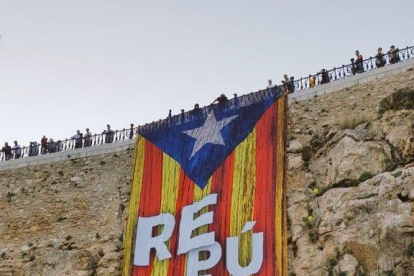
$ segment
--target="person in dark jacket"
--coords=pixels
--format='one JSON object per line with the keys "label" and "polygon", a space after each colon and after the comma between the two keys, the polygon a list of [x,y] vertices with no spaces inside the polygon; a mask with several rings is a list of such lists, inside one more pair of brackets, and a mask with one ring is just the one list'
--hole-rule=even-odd
{"label": "person in dark jacket", "polygon": [[330,78],[328,72],[324,69],[323,69],[317,74],[321,74],[321,84],[329,83],[330,82]]}
{"label": "person in dark jacket", "polygon": [[385,57],[384,59],[384,54],[382,53],[382,49],[380,46],[377,51],[377,55],[374,57],[376,58],[375,63],[377,68],[380,68],[385,66],[386,62]]}
{"label": "person in dark jacket", "polygon": [[115,133],[112,129],[111,131],[111,127],[108,123],[107,125],[107,130],[104,130],[102,134],[105,134],[105,143],[112,143],[114,139],[114,135]]}
{"label": "person in dark jacket", "polygon": [[355,53],[356,54],[356,58],[354,64],[354,74],[357,73],[362,73],[364,72],[363,61],[363,57],[359,52],[357,49]]}
{"label": "person in dark jacket", "polygon": [[390,51],[388,52],[390,59],[390,64],[392,64],[396,63],[400,61],[399,53],[399,49],[397,47],[397,50],[393,44],[390,48]]}
{"label": "person in dark jacket", "polygon": [[213,103],[213,104],[217,102],[220,104],[223,104],[227,102],[228,100],[226,96],[224,95],[226,94],[221,94]]}
{"label": "person in dark jacket", "polygon": [[47,152],[47,148],[48,140],[46,136],[44,135],[42,139],[41,140],[41,154],[46,154]]}
{"label": "person in dark jacket", "polygon": [[81,130],[77,130],[77,132],[74,136],[70,137],[74,140],[75,144],[75,149],[82,148],[83,134],[79,131]]}
{"label": "person in dark jacket", "polygon": [[14,147],[12,148],[14,153],[14,158],[17,159],[21,158],[22,152],[21,146],[19,145],[17,141],[14,141]]}
{"label": "person in dark jacket", "polygon": [[4,153],[5,159],[6,161],[12,159],[13,155],[12,154],[12,149],[8,144],[6,141],[5,144],[1,151]]}
{"label": "person in dark jacket", "polygon": [[[27,155],[32,156],[37,156],[39,152],[38,143],[36,142],[30,142],[29,150],[29,154]],[[47,142],[46,143],[47,145]]]}
{"label": "person in dark jacket", "polygon": [[48,144],[48,151],[49,153],[53,153],[56,152],[56,145],[53,139],[51,138],[50,137]]}

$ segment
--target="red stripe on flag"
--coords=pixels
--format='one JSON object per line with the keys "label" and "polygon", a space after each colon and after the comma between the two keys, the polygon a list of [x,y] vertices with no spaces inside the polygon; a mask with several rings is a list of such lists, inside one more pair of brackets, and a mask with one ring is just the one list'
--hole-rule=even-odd
{"label": "red stripe on flag", "polygon": [[170,245],[170,251],[173,257],[169,259],[167,276],[184,276],[186,263],[186,254],[177,255],[178,247],[178,241],[180,220],[182,208],[185,206],[193,203],[194,191],[194,183],[188,177],[182,169],[180,169],[180,173],[176,206],[175,213],[175,217],[176,223],[175,228],[172,235]]}
{"label": "red stripe on flag", "polygon": [[[163,154],[160,149],[148,141],[145,141],[144,165],[143,172],[142,185],[140,197],[139,216],[146,217],[155,216],[160,214],[161,200],[163,160]],[[152,271],[155,253],[154,248],[151,252],[150,265],[145,267],[141,267],[133,266],[133,276],[150,276]],[[157,233],[153,233],[153,235],[157,235]]]}
{"label": "red stripe on flag", "polygon": [[273,104],[265,113],[256,125],[256,183],[254,209],[254,218],[257,222],[253,232],[264,232],[264,262],[258,274],[264,276],[275,275],[275,230],[274,207],[276,177],[276,133],[277,131],[276,124],[277,104]]}
{"label": "red stripe on flag", "polygon": [[226,237],[230,237],[231,210],[233,183],[234,165],[235,155],[233,150],[226,160],[216,171],[213,175],[212,180],[211,194],[216,193],[218,196],[217,203],[214,209],[214,225],[209,226],[209,231],[215,231],[216,241],[219,242],[222,248],[222,257],[218,264],[209,271],[213,275],[229,276],[230,275],[226,269],[225,263],[226,241]]}

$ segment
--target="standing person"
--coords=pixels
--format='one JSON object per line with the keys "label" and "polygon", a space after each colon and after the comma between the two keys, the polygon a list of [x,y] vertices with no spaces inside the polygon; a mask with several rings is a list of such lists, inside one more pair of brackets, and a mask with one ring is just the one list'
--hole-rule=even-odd
{"label": "standing person", "polygon": [[21,158],[21,156],[22,150],[20,144],[19,146],[17,141],[14,141],[14,147],[12,148],[14,153],[14,158],[17,159]]}
{"label": "standing person", "polygon": [[44,135],[42,139],[41,140],[41,154],[46,154],[47,152],[47,144],[48,140],[46,136]]}
{"label": "standing person", "polygon": [[84,147],[90,147],[92,144],[92,134],[89,129],[90,128],[86,128],[86,130],[84,138]]}
{"label": "standing person", "polygon": [[309,88],[313,88],[315,85],[315,78],[311,75],[310,74],[308,78],[309,80]]}
{"label": "standing person", "polygon": [[108,123],[107,125],[107,129],[103,131],[102,135],[103,134],[105,134],[105,143],[112,143],[114,138],[114,132],[115,131],[111,130],[111,126]]}
{"label": "standing person", "polygon": [[59,152],[63,150],[63,145],[61,141],[62,140],[57,140],[59,141],[55,142],[55,152]]}
{"label": "standing person", "polygon": [[295,91],[294,78],[295,77],[291,77],[289,78],[287,74],[284,74],[284,79],[282,81],[282,85],[285,86],[285,89],[288,89],[289,93],[293,93]]}
{"label": "standing person", "polygon": [[399,53],[399,49],[396,49],[394,45],[390,46],[390,51],[388,52],[390,59],[390,64],[394,64],[400,61]]}
{"label": "standing person", "polygon": [[56,145],[53,139],[51,138],[50,137],[48,144],[48,151],[49,153],[53,153],[56,152]]}
{"label": "standing person", "polygon": [[1,151],[4,153],[5,159],[6,161],[12,159],[13,155],[12,154],[12,149],[8,144],[6,141],[5,144]]}
{"label": "standing person", "polygon": [[36,142],[30,142],[29,151],[28,157],[33,156],[37,156],[39,152],[38,143]]}
{"label": "standing person", "polygon": [[385,66],[386,62],[385,57],[384,59],[384,54],[382,53],[382,49],[380,46],[377,51],[377,55],[375,56],[376,60],[375,63],[377,68],[380,68]]}
{"label": "standing person", "polygon": [[357,49],[355,53],[356,54],[356,58],[354,64],[354,73],[360,73],[364,72],[363,63],[363,57],[359,52]]}
{"label": "standing person", "polygon": [[328,72],[324,69],[323,69],[317,74],[321,74],[321,84],[329,83],[330,82],[330,78]]}
{"label": "standing person", "polygon": [[220,103],[218,104],[223,104],[227,102],[228,100],[228,98],[224,95],[226,94],[222,94],[212,103],[214,104],[216,102]]}
{"label": "standing person", "polygon": [[295,91],[294,77],[292,76],[287,83],[290,93],[294,93]]}
{"label": "standing person", "polygon": [[75,143],[75,149],[82,148],[82,142],[83,134],[79,131],[81,130],[77,130],[77,133],[73,136],[70,138],[74,139]]}
{"label": "standing person", "polygon": [[272,80],[270,79],[268,79],[268,84],[267,88],[270,89],[274,87],[273,83],[272,85]]}

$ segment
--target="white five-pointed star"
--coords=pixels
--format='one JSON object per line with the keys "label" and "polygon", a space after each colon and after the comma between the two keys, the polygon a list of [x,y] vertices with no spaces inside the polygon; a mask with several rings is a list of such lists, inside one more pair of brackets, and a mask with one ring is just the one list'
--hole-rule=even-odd
{"label": "white five-pointed star", "polygon": [[190,159],[205,145],[209,143],[217,145],[225,145],[223,138],[220,131],[223,128],[238,116],[238,115],[231,116],[218,121],[216,119],[213,111],[211,111],[207,117],[205,123],[200,127],[190,130],[184,131],[182,132],[195,139],[196,139],[192,152]]}

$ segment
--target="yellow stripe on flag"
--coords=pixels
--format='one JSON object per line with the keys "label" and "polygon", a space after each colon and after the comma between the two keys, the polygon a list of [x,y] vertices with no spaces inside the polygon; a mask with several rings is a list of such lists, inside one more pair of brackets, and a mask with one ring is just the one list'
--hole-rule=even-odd
{"label": "yellow stripe on flag", "polygon": [[235,158],[233,184],[233,188],[231,208],[230,236],[237,236],[240,238],[239,243],[239,262],[241,266],[245,266],[249,264],[251,259],[252,241],[252,235],[251,231],[243,234],[241,232],[246,222],[253,220],[253,210],[254,202],[256,173],[255,168],[256,144],[256,129],[254,129],[243,142],[236,147],[235,152]]}
{"label": "yellow stripe on flag", "polygon": [[140,203],[140,198],[142,178],[143,174],[145,140],[142,136],[138,136],[136,144],[134,159],[134,167],[131,194],[129,205],[127,226],[124,237],[124,253],[123,272],[123,276],[131,276],[131,267],[132,253],[134,241],[134,233],[137,222],[138,216],[138,207]]}
{"label": "yellow stripe on flag", "polygon": [[[180,171],[180,165],[173,159],[169,156],[163,152],[162,192],[161,202],[161,206],[160,213],[169,213],[175,216],[175,210],[178,192],[179,177]],[[155,256],[153,269],[152,274],[154,276],[167,275],[168,267],[168,260],[159,261]],[[168,240],[167,245],[168,249],[170,246],[170,240]],[[161,226],[159,231],[162,231]]]}
{"label": "yellow stripe on flag", "polygon": [[276,158],[277,162],[276,189],[275,198],[276,196],[275,216],[276,232],[275,230],[276,252],[276,269],[277,275],[283,276],[287,276],[287,243],[286,214],[285,189],[285,177],[284,173],[285,161],[285,139],[286,131],[285,127],[286,113],[286,96],[284,96],[278,100],[277,129],[278,129],[277,136],[277,141]]}

